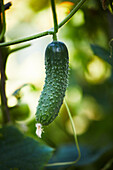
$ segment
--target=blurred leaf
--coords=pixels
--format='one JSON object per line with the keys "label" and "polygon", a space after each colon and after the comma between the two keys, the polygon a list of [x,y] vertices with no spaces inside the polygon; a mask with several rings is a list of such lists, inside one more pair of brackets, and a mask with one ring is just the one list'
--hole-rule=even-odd
{"label": "blurred leaf", "polygon": [[52,154],[53,149],[43,144],[41,144],[35,140],[29,137],[25,137],[22,133],[19,132],[19,130],[12,126],[7,126],[0,129],[0,169],[3,170],[15,169],[24,170],[30,170],[34,169],[34,170],[38,169],[42,169],[46,163],[47,163],[50,158]]}
{"label": "blurred leaf", "polygon": [[[104,160],[109,160],[109,157],[113,156],[113,146],[109,145],[108,146],[99,148],[98,149],[94,147],[88,146],[80,146],[81,153],[81,157],[79,161],[75,164],[73,166],[79,167],[84,166],[84,167],[93,163],[97,161],[102,158]],[[59,162],[63,162],[74,161],[77,159],[78,152],[77,154],[76,146],[72,144],[69,144],[65,145],[59,148],[58,149],[53,156],[49,163]],[[100,165],[98,164],[96,168],[99,169],[100,169],[101,163]],[[53,169],[53,167],[51,168],[49,167],[48,169]],[[60,169],[56,167],[56,168],[54,167],[54,169]],[[69,165],[64,166],[67,167],[71,165]],[[64,168],[59,168],[62,169]],[[107,158],[106,156],[107,154]]]}
{"label": "blurred leaf", "polygon": [[110,52],[109,52],[103,48],[97,45],[91,44],[91,48],[94,54],[102,59],[111,65],[113,65],[113,58],[110,57]]}
{"label": "blurred leaf", "polygon": [[24,120],[29,117],[30,111],[28,104],[21,103],[23,104],[20,103],[15,106],[10,108],[10,115],[12,120],[15,121],[15,120],[18,121]]}
{"label": "blurred leaf", "polygon": [[43,9],[44,8],[46,8],[48,4],[48,1],[46,0],[36,1],[38,0],[29,0],[28,3],[29,1],[29,5],[35,13],[36,12],[37,12]]}

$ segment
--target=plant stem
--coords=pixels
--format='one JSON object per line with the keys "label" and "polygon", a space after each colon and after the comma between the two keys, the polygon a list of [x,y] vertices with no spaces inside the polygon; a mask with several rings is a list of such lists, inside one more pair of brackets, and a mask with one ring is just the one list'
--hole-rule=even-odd
{"label": "plant stem", "polygon": [[50,35],[54,33],[55,32],[49,30],[38,34],[27,37],[18,39],[19,40],[15,40],[8,42],[0,43],[0,47],[6,46],[13,45],[20,43],[21,43],[35,39],[48,35]]}
{"label": "plant stem", "polygon": [[76,1],[76,6],[74,8],[65,18],[65,19],[58,24],[58,28],[62,27],[65,23],[67,23],[70,19],[80,8],[86,0],[78,0],[78,4]]}
{"label": "plant stem", "polygon": [[57,38],[56,34],[58,31],[58,26],[57,19],[57,15],[55,5],[55,0],[51,0],[51,4],[53,16],[54,24],[54,29],[53,40],[57,40]]}
{"label": "plant stem", "polygon": [[9,50],[9,54],[13,53],[14,52],[18,51],[31,46],[31,44],[26,44],[21,46],[20,46]]}
{"label": "plant stem", "polygon": [[[12,45],[16,44],[21,43],[35,39],[48,35],[53,35],[54,33],[53,28],[52,28],[49,30],[38,34],[23,38],[16,40],[15,40],[8,42],[0,43],[0,47]],[[78,4],[77,2],[73,10],[67,15],[65,19],[58,24],[58,28],[60,28],[74,15],[80,8],[86,0],[77,0]]]}
{"label": "plant stem", "polygon": [[4,5],[3,0],[1,0],[1,4],[2,18],[2,31],[0,35],[0,42],[4,37],[4,33],[5,35],[6,28],[5,15]]}
{"label": "plant stem", "polygon": [[57,41],[57,36],[55,32],[53,35],[53,40],[56,41]]}
{"label": "plant stem", "polygon": [[[9,111],[7,103],[7,99],[5,89],[5,82],[6,78],[5,73],[5,62],[3,61],[7,60],[4,58],[6,57],[4,52],[7,52],[3,50],[7,50],[5,48],[3,49],[0,48],[0,71],[1,75],[0,86],[1,102],[1,108],[3,116],[3,122],[4,124],[10,121]],[[3,0],[1,0],[1,4],[0,8],[1,6],[0,19],[0,42],[4,42],[4,36],[6,28],[5,15],[4,8],[4,4]],[[2,53],[3,51],[4,55],[2,57]]]}
{"label": "plant stem", "polygon": [[77,163],[80,159],[81,155],[80,149],[79,146],[77,137],[76,132],[76,131],[73,120],[71,114],[71,113],[67,104],[66,100],[64,98],[64,101],[68,114],[72,127],[73,131],[74,139],[75,139],[76,147],[78,152],[78,156],[76,160],[74,161],[64,162],[60,162],[50,163],[46,165],[46,167],[57,166],[70,165]]}
{"label": "plant stem", "polygon": [[[13,3],[9,2],[4,5],[4,10],[8,10],[12,4]],[[1,11],[1,3],[0,5],[0,13]]]}
{"label": "plant stem", "polygon": [[68,114],[71,124],[73,131],[73,133],[76,145],[78,153],[78,158],[72,163],[74,163],[78,162],[81,156],[81,154],[78,142],[77,135],[75,127],[72,116],[71,117],[71,113],[69,109],[68,105],[66,101],[66,99],[64,99],[64,101]]}
{"label": "plant stem", "polygon": [[3,120],[4,122],[2,123],[8,123],[10,120],[9,111],[7,103],[7,99],[5,91],[5,75],[4,64],[3,63],[1,49],[0,51],[0,66],[1,78],[0,83],[1,97],[1,108],[3,115]]}

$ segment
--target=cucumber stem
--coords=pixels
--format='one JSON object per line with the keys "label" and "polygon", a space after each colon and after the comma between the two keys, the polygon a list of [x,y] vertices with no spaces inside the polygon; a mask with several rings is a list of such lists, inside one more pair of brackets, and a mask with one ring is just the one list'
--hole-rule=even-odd
{"label": "cucumber stem", "polygon": [[56,41],[57,41],[57,36],[55,32],[53,35],[53,40]]}

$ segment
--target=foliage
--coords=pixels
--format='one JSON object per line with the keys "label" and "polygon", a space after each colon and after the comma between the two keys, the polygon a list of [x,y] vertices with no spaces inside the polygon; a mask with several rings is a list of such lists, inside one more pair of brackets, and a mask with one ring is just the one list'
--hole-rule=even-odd
{"label": "foliage", "polygon": [[0,158],[0,169],[4,170],[15,169],[29,169],[27,170],[36,169],[42,169],[42,168],[47,162],[50,158],[52,154],[53,149],[43,144],[41,144],[37,141],[29,137],[25,137],[19,130],[12,126],[8,126],[0,129],[0,148],[1,146],[0,153],[1,157]]}
{"label": "foliage", "polygon": [[[69,81],[66,97],[67,103],[72,114],[75,125],[77,131],[81,154],[81,158],[77,163],[72,165],[56,166],[46,167],[47,163],[64,162],[72,161],[76,160],[78,156],[76,146],[74,143],[72,128],[70,122],[65,105],[62,105],[58,118],[53,123],[46,127],[44,127],[44,132],[42,135],[42,139],[38,139],[35,133],[36,130],[35,125],[34,111],[31,106],[35,101],[35,95],[36,97],[36,102],[42,88],[42,78],[38,79],[37,83],[31,82],[30,83],[33,88],[28,87],[24,83],[29,83],[25,82],[17,87],[13,91],[11,96],[8,96],[8,103],[12,97],[15,101],[12,106],[9,106],[11,122],[11,126],[7,125],[3,126],[3,122],[4,118],[0,109],[0,169],[6,170],[10,168],[29,169],[43,169],[45,165],[45,169],[69,169],[84,170],[88,169],[95,170],[102,169],[104,170],[113,169],[113,124],[112,126],[113,118],[113,49],[112,43],[113,35],[112,25],[113,21],[112,8],[112,1],[104,1],[92,0],[86,2],[63,28],[58,31],[59,39],[65,42],[68,47],[69,53],[70,68]],[[48,1],[41,1],[29,0],[24,4],[23,2],[19,2],[26,10],[21,17],[15,21],[11,27],[11,31],[7,29],[6,38],[11,41],[7,42],[2,41],[0,45],[6,43],[5,45],[9,45],[18,43],[18,35],[24,36],[23,35],[27,30],[26,28],[32,27],[32,31],[37,31],[37,27],[41,24],[39,21],[45,21],[44,18],[46,17],[49,7]],[[11,48],[11,46],[7,47],[0,47],[1,50],[4,57],[4,65],[7,69],[8,59],[12,57],[12,51],[14,54],[14,63],[17,59],[20,63],[19,67],[25,62],[25,58],[27,58],[30,52],[30,72],[32,72],[33,58],[31,54],[37,54],[36,51],[45,51],[40,47],[50,42],[49,38],[44,41],[44,37],[37,46],[37,41],[30,43],[33,45],[27,44]],[[56,0],[58,13],[60,8],[64,9],[64,16],[75,6],[78,0],[69,0],[62,4],[63,0]],[[24,38],[25,42],[29,40],[50,34],[53,35],[54,31],[50,29],[46,32]],[[20,81],[17,75],[18,70],[16,68],[16,81]],[[36,18],[40,15],[41,19],[37,22]],[[29,101],[28,103],[23,100],[27,97]],[[69,3],[70,1],[72,3],[71,9]],[[9,82],[7,75],[4,76]],[[30,100],[31,96],[34,97],[33,100]],[[16,7],[16,11],[21,10]],[[0,90],[1,88],[1,79],[0,81]],[[20,42],[24,42],[22,38]],[[43,15],[45,10],[46,15]],[[23,24],[26,24],[24,29]],[[54,153],[52,148],[55,148]],[[35,106],[36,109],[37,102]]]}

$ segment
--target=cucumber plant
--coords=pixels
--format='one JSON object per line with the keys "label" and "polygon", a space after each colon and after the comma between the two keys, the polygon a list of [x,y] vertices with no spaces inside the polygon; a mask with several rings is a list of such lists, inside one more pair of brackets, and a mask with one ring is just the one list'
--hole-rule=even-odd
{"label": "cucumber plant", "polygon": [[[57,21],[57,16],[55,6],[55,1],[51,0],[52,11],[53,15],[54,23],[54,28],[52,28],[46,31],[33,35],[23,38],[18,39],[20,40],[14,40],[9,42],[5,42],[6,23],[5,16],[5,10],[8,9],[11,5],[11,3],[8,3],[6,9],[6,5],[4,5],[4,0],[1,0],[0,3],[0,70],[1,76],[0,85],[1,105],[1,109],[3,117],[3,124],[5,124],[11,122],[11,118],[7,101],[6,93],[5,88],[6,75],[5,74],[6,62],[10,53],[14,52],[21,49],[28,47],[30,44],[19,47],[13,49],[9,49],[11,48],[6,46],[9,46],[28,41],[48,35],[53,35],[53,42],[48,45],[46,49],[45,56],[45,63],[46,73],[45,84],[39,100],[39,103],[36,111],[36,115],[37,125],[36,123],[37,130],[37,134],[40,138],[41,136],[42,130],[42,126],[49,125],[55,118],[57,116],[63,101],[68,82],[68,72],[69,62],[68,51],[66,46],[63,42],[57,41],[57,37],[56,35],[59,29],[60,28],[69,21],[69,20],[80,8],[86,0],[76,0],[75,5],[73,9],[66,17],[65,19],[58,24]],[[63,165],[75,163],[80,157],[80,152],[78,144],[76,135],[73,121],[68,108],[66,104],[70,120],[71,121],[74,134],[75,141],[77,145],[78,153],[79,156],[77,160],[73,162],[67,162],[54,164],[54,165],[58,165],[62,164]],[[49,164],[46,166],[50,166],[53,164],[49,165]]]}

